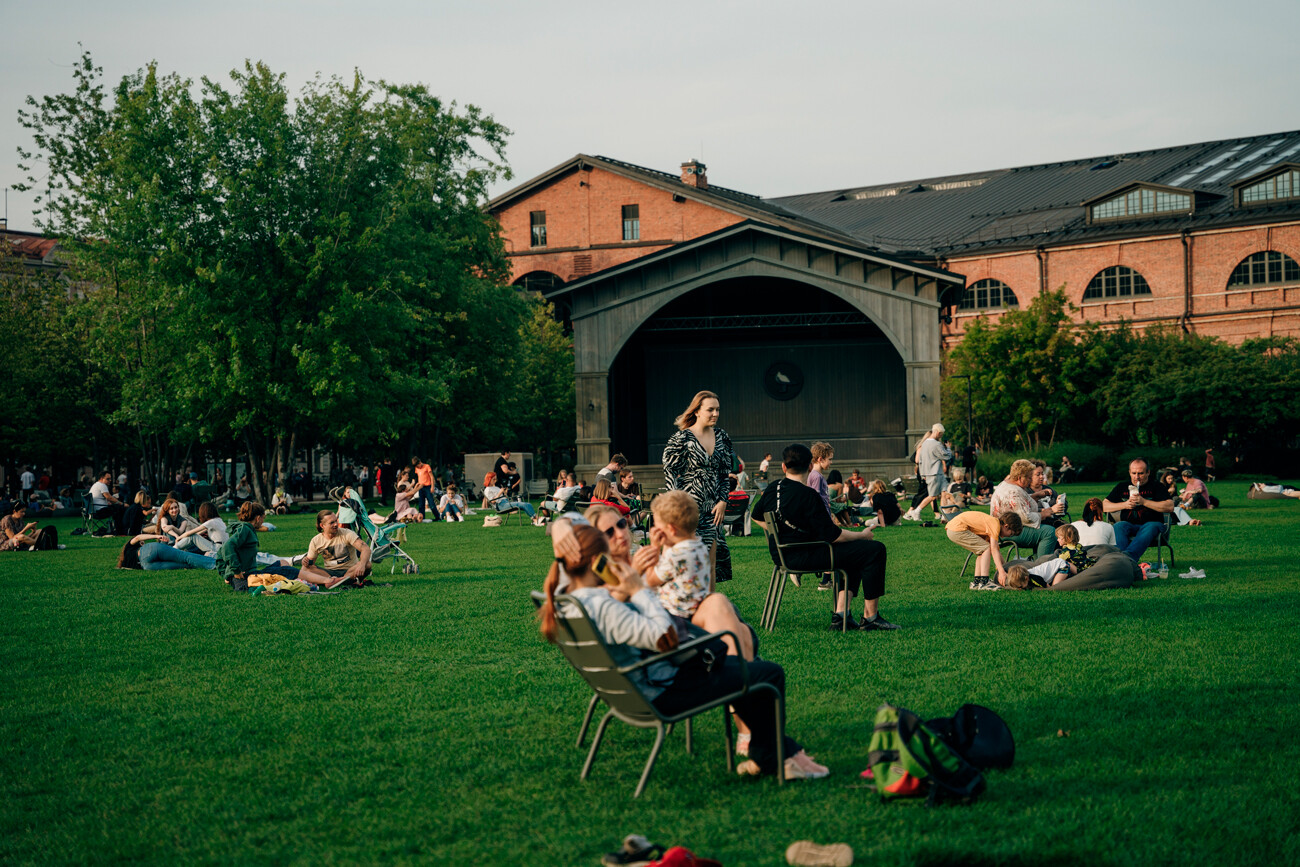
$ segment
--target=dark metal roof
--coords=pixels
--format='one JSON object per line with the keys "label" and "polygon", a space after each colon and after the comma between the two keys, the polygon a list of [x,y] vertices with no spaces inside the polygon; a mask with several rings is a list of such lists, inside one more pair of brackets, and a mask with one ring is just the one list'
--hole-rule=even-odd
{"label": "dark metal roof", "polygon": [[747,219],[755,219],[821,237],[826,240],[861,247],[862,239],[818,219],[783,206],[774,200],[765,200],[758,196],[709,184],[703,189],[684,183],[679,176],[606,157],[580,154],[490,200],[485,207],[490,212],[497,211],[519,198],[569,173],[588,166],[596,166],[670,192],[675,195],[723,209]]}
{"label": "dark metal roof", "polygon": [[[838,228],[870,245],[905,256],[938,256],[1084,242],[1221,226],[1240,225],[1300,218],[1300,200],[1242,208],[1234,207],[1233,184],[1300,159],[1300,131],[1295,131],[1045,164],[774,198],[766,201]],[[1196,191],[1195,213],[1088,225],[1083,204],[1137,183]]]}

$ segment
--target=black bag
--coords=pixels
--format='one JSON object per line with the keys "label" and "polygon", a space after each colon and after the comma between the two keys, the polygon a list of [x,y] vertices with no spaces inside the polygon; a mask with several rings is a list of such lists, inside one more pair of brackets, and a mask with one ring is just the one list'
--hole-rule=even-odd
{"label": "black bag", "polygon": [[931,731],[973,765],[982,770],[993,768],[1009,768],[1014,761],[1015,749],[1014,739],[1006,723],[993,711],[985,707],[973,704],[965,704],[951,717],[928,720],[925,724]]}
{"label": "black bag", "polygon": [[36,537],[35,550],[54,550],[58,548],[58,532],[56,527],[52,526],[48,526],[37,530]]}

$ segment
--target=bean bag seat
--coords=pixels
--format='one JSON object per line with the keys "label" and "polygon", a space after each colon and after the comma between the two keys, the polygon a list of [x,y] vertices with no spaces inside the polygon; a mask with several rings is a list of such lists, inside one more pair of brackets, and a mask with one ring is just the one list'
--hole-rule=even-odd
{"label": "bean bag seat", "polygon": [[[1104,545],[1095,545],[1086,548],[1088,556],[1097,560],[1094,565],[1079,573],[1055,584],[1049,590],[1060,591],[1112,589],[1131,587],[1141,576],[1141,570],[1134,560],[1114,546]],[[1015,560],[1007,565],[1019,564],[1028,566],[1040,564],[1054,558],[1048,555],[1036,560]]]}
{"label": "bean bag seat", "polygon": [[1295,499],[1282,492],[1268,492],[1254,489],[1248,490],[1248,499],[1257,500],[1267,500],[1290,499]]}

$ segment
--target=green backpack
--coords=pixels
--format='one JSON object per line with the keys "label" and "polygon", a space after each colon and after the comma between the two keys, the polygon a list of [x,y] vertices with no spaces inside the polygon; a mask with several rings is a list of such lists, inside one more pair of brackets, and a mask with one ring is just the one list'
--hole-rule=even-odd
{"label": "green backpack", "polygon": [[877,709],[869,750],[869,761],[877,789],[883,799],[926,796],[929,804],[950,801],[969,804],[984,791],[986,783],[982,773],[946,744],[912,712],[886,703]]}

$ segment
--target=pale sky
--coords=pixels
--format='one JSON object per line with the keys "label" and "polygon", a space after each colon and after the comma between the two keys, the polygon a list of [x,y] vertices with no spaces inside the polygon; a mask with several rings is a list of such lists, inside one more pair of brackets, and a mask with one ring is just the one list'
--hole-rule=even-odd
{"label": "pale sky", "polygon": [[[331,0],[57,2],[0,1],[0,189],[21,181],[15,149],[26,137],[16,118],[24,97],[69,91],[81,41],[105,70],[109,85],[155,59],[163,72],[220,78],[250,58],[285,73],[293,90],[316,73],[348,77],[358,68],[370,79],[425,83],[444,99],[476,104],[514,131],[507,155],[516,179],[492,189],[496,194],[584,151],[675,173],[682,161],[697,157],[709,165],[709,182],[766,197],[1085,157],[1300,128],[1295,42],[1300,6],[1295,0],[1142,0],[1075,2],[839,2],[550,2],[339,2]],[[30,196],[8,191],[10,228],[32,229]]]}

